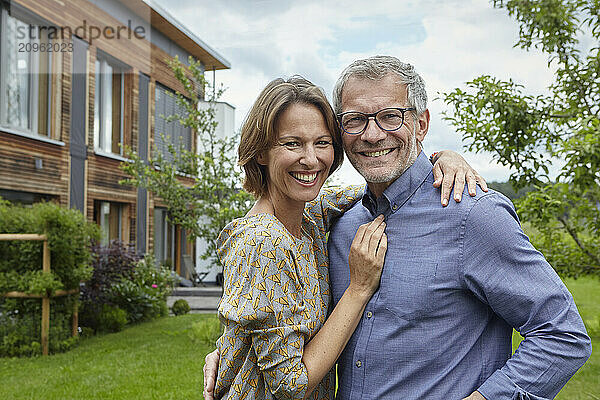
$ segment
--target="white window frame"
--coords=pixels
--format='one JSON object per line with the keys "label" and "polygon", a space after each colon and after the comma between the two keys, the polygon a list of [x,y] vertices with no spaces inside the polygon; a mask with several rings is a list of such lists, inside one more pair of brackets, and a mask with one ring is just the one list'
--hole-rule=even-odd
{"label": "white window frame", "polygon": [[[96,81],[95,88],[94,111],[94,145],[95,151],[100,153],[115,154],[123,157],[124,127],[125,95],[125,77],[128,67],[112,57],[98,51],[95,63],[96,69],[95,73]],[[112,77],[116,70],[120,75],[120,99],[119,140],[119,151],[116,153],[112,151]],[[105,121],[110,121],[110,128],[106,128]],[[110,76],[110,84],[106,83],[107,76]],[[110,110],[106,107],[110,103]],[[107,72],[110,67],[111,73]]]}
{"label": "white window frame", "polygon": [[[52,98],[52,79],[48,79],[48,87],[46,103],[47,105],[47,134],[40,134],[38,130],[38,107],[39,77],[39,73],[31,73],[31,71],[38,71],[39,67],[39,59],[40,55],[48,57],[48,62],[49,76],[52,76],[53,58],[53,52],[29,51],[28,56],[29,71],[28,74],[28,97],[29,95],[28,108],[29,114],[27,127],[17,126],[4,123],[7,119],[7,111],[4,106],[9,103],[6,97],[6,79],[5,69],[0,64],[0,127],[28,135],[39,136],[45,138],[51,138]],[[0,7],[0,59],[6,59],[6,46],[4,42],[6,35],[6,29],[8,22],[9,13],[6,7]],[[36,26],[41,24],[25,16],[18,14],[9,16],[25,24]],[[29,38],[29,43],[40,45],[39,38]]]}

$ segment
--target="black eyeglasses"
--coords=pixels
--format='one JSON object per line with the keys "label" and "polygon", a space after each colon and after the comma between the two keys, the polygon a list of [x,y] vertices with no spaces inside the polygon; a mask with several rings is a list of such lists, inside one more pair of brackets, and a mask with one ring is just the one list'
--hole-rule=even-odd
{"label": "black eyeglasses", "polygon": [[387,132],[399,130],[402,126],[404,121],[404,116],[407,111],[414,111],[415,107],[411,107],[407,108],[385,108],[374,113],[369,114],[353,111],[346,112],[338,114],[339,122],[343,130],[348,134],[353,135],[361,134],[366,130],[370,118],[373,118],[378,127]]}

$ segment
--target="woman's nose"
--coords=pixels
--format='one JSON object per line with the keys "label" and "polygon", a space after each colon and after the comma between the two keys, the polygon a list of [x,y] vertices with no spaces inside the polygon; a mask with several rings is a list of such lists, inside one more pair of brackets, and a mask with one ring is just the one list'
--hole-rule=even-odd
{"label": "woman's nose", "polygon": [[316,152],[313,146],[308,146],[308,145],[304,147],[302,156],[300,162],[303,166],[304,165],[311,167],[314,166],[318,163],[318,159],[316,153]]}

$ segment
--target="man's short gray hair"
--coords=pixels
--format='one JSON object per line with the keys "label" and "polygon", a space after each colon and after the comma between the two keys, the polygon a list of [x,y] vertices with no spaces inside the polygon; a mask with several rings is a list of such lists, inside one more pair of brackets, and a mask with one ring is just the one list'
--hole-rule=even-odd
{"label": "man's short gray hair", "polygon": [[408,106],[415,107],[417,116],[422,114],[427,108],[427,94],[425,88],[425,82],[410,64],[404,63],[392,56],[374,56],[366,59],[356,60],[345,69],[337,80],[333,90],[333,104],[335,113],[338,114],[342,112],[342,93],[344,86],[350,77],[355,77],[365,79],[380,80],[390,73],[396,74],[401,82],[406,85],[408,97]]}

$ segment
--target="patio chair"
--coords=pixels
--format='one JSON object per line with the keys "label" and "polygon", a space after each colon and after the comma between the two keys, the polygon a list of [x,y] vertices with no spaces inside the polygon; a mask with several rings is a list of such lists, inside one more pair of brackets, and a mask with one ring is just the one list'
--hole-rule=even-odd
{"label": "patio chair", "polygon": [[193,282],[194,286],[207,286],[203,281],[209,273],[208,271],[197,272],[194,265],[191,255],[183,255],[182,262],[182,268],[183,276]]}

